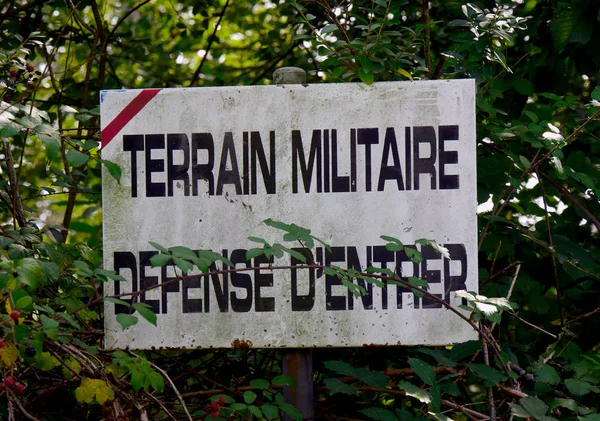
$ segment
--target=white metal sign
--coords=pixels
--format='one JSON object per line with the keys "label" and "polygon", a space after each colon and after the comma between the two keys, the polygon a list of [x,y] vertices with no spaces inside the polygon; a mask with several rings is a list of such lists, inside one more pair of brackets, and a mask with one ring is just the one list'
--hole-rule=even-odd
{"label": "white metal sign", "polygon": [[[369,266],[389,268],[403,277],[417,276],[428,280],[430,291],[457,306],[461,302],[452,291],[463,289],[477,291],[475,116],[475,81],[469,80],[359,84],[335,84],[109,91],[102,92],[102,158],[119,164],[123,171],[120,185],[104,169],[103,182],[104,264],[128,280],[106,284],[105,295],[139,291],[164,282],[166,286],[138,294],[138,299],[152,306],[158,317],[157,327],[141,319],[136,326],[123,330],[114,317],[122,308],[110,302],[105,305],[106,347],[148,348],[153,347],[229,347],[241,344],[256,347],[308,347],[454,343],[477,338],[471,326],[435,302],[394,284],[385,289],[354,279],[368,291],[363,297],[353,297],[337,278],[312,269],[270,270],[264,256],[245,261],[245,251],[258,245],[248,240],[249,235],[282,243],[282,233],[262,223],[268,218],[305,227],[332,246],[331,252],[318,244],[310,251],[316,263],[364,270]],[[209,249],[222,253],[239,268],[260,267],[251,271],[171,281],[175,274],[173,268],[151,268],[150,258],[158,252],[149,241],[168,247],[181,245],[196,250]],[[450,260],[436,253],[431,247],[417,245],[424,260],[414,265],[404,252],[388,251],[380,235],[395,237],[408,245],[423,237],[448,248]],[[288,256],[274,261],[274,265],[300,265]]]}

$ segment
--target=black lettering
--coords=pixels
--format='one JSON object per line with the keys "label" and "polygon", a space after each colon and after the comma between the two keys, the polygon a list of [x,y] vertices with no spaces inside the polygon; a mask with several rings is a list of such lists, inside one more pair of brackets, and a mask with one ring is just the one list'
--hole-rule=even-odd
{"label": "black lettering", "polygon": [[371,191],[372,178],[371,163],[372,154],[371,153],[371,145],[379,143],[378,132],[378,128],[359,128],[357,135],[357,143],[365,146],[365,175],[366,191]]}
{"label": "black lettering", "polygon": [[157,276],[146,276],[146,267],[151,267],[151,263],[150,258],[154,255],[159,253],[155,251],[141,251],[139,254],[139,270],[140,278],[139,284],[141,293],[140,294],[140,302],[145,303],[151,306],[154,313],[160,313],[160,301],[155,299],[146,299],[146,293],[145,289],[157,285],[159,280]]}
{"label": "black lettering", "polygon": [[257,132],[251,132],[250,138],[251,140],[251,190],[252,194],[257,194],[257,158],[260,165],[262,175],[265,188],[267,194],[275,194],[276,184],[275,173],[276,175],[275,164],[276,163],[275,156],[275,132],[270,130],[270,171],[267,162],[259,131]]}
{"label": "black lettering", "polygon": [[[387,128],[385,136],[383,151],[378,184],[378,191],[384,191],[385,183],[386,180],[396,180],[398,190],[400,191],[404,190],[404,184],[402,176],[402,170],[400,165],[400,161],[394,128]],[[390,150],[392,154],[393,165],[389,166],[387,165],[389,158]]]}
{"label": "black lettering", "polygon": [[306,161],[300,130],[292,130],[292,193],[298,193],[298,164],[299,162],[304,188],[306,193],[310,192],[310,188],[312,180],[313,171],[316,161],[317,183],[317,192],[322,192],[322,177],[321,154],[321,130],[313,130],[310,148],[308,163]]}
{"label": "black lettering", "polygon": [[329,130],[323,130],[323,161],[324,179],[324,183],[323,192],[331,192],[330,185],[330,163],[329,165],[330,160],[329,137]]}
{"label": "black lettering", "polygon": [[[379,263],[379,267],[383,268],[387,268],[387,263],[395,263],[395,253],[386,249],[386,246],[373,246],[372,259],[375,262]],[[381,289],[382,297],[382,309],[388,309],[388,290],[387,285]]]}
{"label": "black lettering", "polygon": [[[257,269],[254,272],[254,283],[255,305],[255,312],[270,312],[275,311],[275,297],[261,297],[261,287],[273,287],[273,273],[261,273],[261,270]],[[273,258],[269,259],[264,256],[258,256],[254,258],[254,267],[260,267],[261,264],[267,264],[271,265],[273,262]]]}
{"label": "black lettering", "polygon": [[187,277],[182,280],[182,310],[184,314],[191,313],[202,313],[202,299],[200,298],[194,299],[189,297],[189,289],[200,289],[202,286],[201,280],[199,276],[190,276],[192,277]]}
{"label": "black lettering", "polygon": [[[408,278],[411,276],[415,277],[419,277],[419,266],[418,264],[411,261],[406,252],[403,250],[396,253],[396,272],[400,279],[408,283]],[[397,309],[403,309],[403,293],[407,293],[411,291],[410,289],[401,285],[397,285],[396,295],[397,299]],[[412,262],[412,272],[410,275],[403,272],[403,263],[406,262]],[[419,308],[420,302],[419,298],[413,292],[413,301],[415,309]],[[415,246],[404,246],[407,248],[417,249]]]}
{"label": "black lettering", "polygon": [[[430,284],[435,283],[441,283],[441,270],[432,270],[428,269],[428,262],[432,260],[439,260],[442,256],[437,253],[433,247],[426,245],[421,248],[422,259],[421,266],[421,277]],[[422,308],[440,308],[442,307],[441,303],[436,302],[431,298],[426,296],[422,298]],[[442,294],[433,294],[437,297],[442,298]]]}
{"label": "black lettering", "polygon": [[[235,187],[236,194],[241,195],[242,191],[241,183],[237,159],[232,132],[225,132],[221,157],[216,191],[217,195],[223,195],[223,185],[228,184],[233,184]],[[231,162],[231,170],[226,170],[228,158]]]}
{"label": "black lettering", "polygon": [[[307,295],[298,295],[298,277],[297,273],[298,269],[292,267],[291,272],[291,299],[292,311],[309,311],[313,308],[315,300],[315,269],[304,269],[309,271],[309,291]],[[306,257],[306,261],[310,263],[314,260],[310,249],[304,248],[294,248],[294,250],[300,253]],[[304,264],[293,256],[291,257],[291,266],[296,266]]]}
{"label": "black lettering", "polygon": [[[419,190],[420,186],[420,174],[429,174],[431,178],[431,190],[436,190],[436,179],[437,181],[435,164],[436,160],[436,136],[434,128],[430,126],[425,126],[423,127],[414,127],[413,129],[414,141],[413,139],[414,151],[413,159],[414,167],[414,190]],[[428,157],[420,157],[421,144],[429,144],[430,156]]]}
{"label": "black lettering", "polygon": [[[240,298],[237,291],[232,291],[230,294],[231,309],[235,312],[248,312],[251,310],[253,301],[253,295],[252,280],[250,275],[243,273],[236,273],[234,272],[230,274],[231,283],[232,287],[240,288],[246,291],[245,297]],[[251,267],[245,258],[246,250],[237,249],[232,252],[230,260],[234,265],[235,268],[239,264],[246,267]]]}
{"label": "black lettering", "polygon": [[350,174],[351,182],[350,180],[351,188],[352,193],[357,191],[357,158],[356,152],[357,146],[356,129],[351,129],[351,161]]}
{"label": "black lettering", "polygon": [[[347,297],[333,295],[332,290],[333,286],[342,284],[341,280],[337,276],[331,275],[325,275],[326,283],[325,281],[326,297],[326,310],[346,310],[346,305]],[[325,253],[325,266],[329,266],[334,262],[341,262],[345,261],[345,247],[332,247],[331,252],[327,250]]]}
{"label": "black lettering", "polygon": [[124,151],[131,152],[130,163],[131,161],[131,193],[132,197],[137,197],[137,152],[144,150],[144,135],[123,135],[123,145]]}
{"label": "black lettering", "polygon": [[405,171],[406,183],[406,190],[411,190],[412,176],[412,171],[411,148],[411,134],[410,127],[405,127],[405,167],[406,173]]}
{"label": "black lettering", "polygon": [[350,176],[338,176],[338,161],[337,138],[337,130],[331,130],[332,154],[331,158],[332,160],[332,192],[350,192]]}
{"label": "black lettering", "polygon": [[[204,180],[208,182],[208,195],[214,195],[214,178],[213,174],[214,162],[214,141],[211,133],[192,133],[192,170],[192,196],[198,196],[198,180]],[[198,152],[201,150],[206,150],[208,155],[207,163],[203,164],[198,164]]]}
{"label": "black lettering", "polygon": [[[463,244],[446,244],[443,246],[448,249],[451,261],[448,259],[444,259],[444,277],[445,291],[444,298],[448,303],[450,300],[450,292],[460,290],[466,289],[467,267],[467,258],[466,249]],[[457,275],[451,275],[451,262],[460,262],[460,273]]]}
{"label": "black lettering", "polygon": [[458,164],[458,151],[445,151],[445,141],[459,141],[459,125],[453,125],[451,126],[439,126],[439,183],[440,189],[459,189],[459,175],[446,175],[446,164]]}
{"label": "black lettering", "polygon": [[242,177],[243,181],[243,192],[246,196],[250,194],[249,185],[250,187],[249,154],[249,136],[248,132],[243,132],[243,173]]}
{"label": "black lettering", "polygon": [[[138,274],[136,258],[132,252],[114,252],[113,256],[114,262],[114,269],[115,273],[123,276],[123,270],[129,270],[131,273],[131,292],[136,292],[138,289]],[[126,306],[118,304],[115,304],[115,314],[126,313],[130,313],[130,308]],[[114,281],[114,294],[118,296],[122,293],[121,290],[120,285],[122,281]],[[133,303],[133,300],[120,297],[118,298],[129,303]]]}
{"label": "black lettering", "polygon": [[[217,302],[220,312],[228,312],[229,308],[228,279],[226,272],[221,275],[222,281],[218,274],[204,275],[202,277],[204,281],[204,310],[207,314],[210,310],[210,295],[211,288],[214,292],[214,296]],[[217,271],[217,266],[213,263],[210,267],[211,272]],[[227,250],[223,250],[222,256],[227,257]],[[212,281],[212,288],[209,286]]]}
{"label": "black lettering", "polygon": [[180,282],[170,282],[176,280],[178,276],[169,277],[167,273],[169,265],[161,267],[161,313],[165,315],[168,311],[168,293],[180,292]]}
{"label": "black lettering", "polygon": [[165,171],[164,159],[152,159],[152,150],[165,148],[165,138],[164,134],[145,135],[145,154],[146,172],[145,176],[146,180],[146,197],[164,197],[166,192],[165,182],[152,182],[152,173]]}
{"label": "black lettering", "polygon": [[[183,182],[185,196],[189,196],[189,173],[188,175],[189,165],[190,147],[188,138],[186,134],[167,134],[167,174],[168,196],[173,196],[173,185],[175,180],[179,180]],[[173,151],[178,150],[183,151],[183,163],[179,165],[174,164]]]}
{"label": "black lettering", "polygon": [[[362,302],[363,308],[369,310],[373,309],[373,284],[367,282],[362,279],[356,279],[357,284],[364,288],[367,292],[366,294],[361,296],[360,298]],[[361,264],[356,247],[347,247],[347,268],[350,269],[351,268],[357,270],[358,272],[362,272]],[[348,294],[348,309],[353,311],[354,307],[354,296],[349,289]]]}

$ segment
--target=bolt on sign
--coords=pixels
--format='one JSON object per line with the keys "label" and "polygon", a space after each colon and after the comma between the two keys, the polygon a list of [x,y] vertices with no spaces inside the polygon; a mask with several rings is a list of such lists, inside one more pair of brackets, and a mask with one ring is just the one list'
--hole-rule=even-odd
{"label": "bolt on sign", "polygon": [[[270,262],[263,255],[246,260],[246,250],[262,246],[247,238],[256,237],[282,244],[282,232],[264,224],[268,218],[311,229],[312,234],[332,246],[329,250],[317,241],[311,250],[301,250],[302,244],[285,244],[310,256],[311,262],[365,271],[368,267],[387,268],[403,278],[418,277],[426,280],[430,292],[458,307],[461,302],[454,290],[477,291],[475,80],[363,83],[105,91],[101,97],[102,157],[122,167],[120,184],[103,169],[104,266],[127,279],[106,283],[105,295],[135,293],[135,300],[148,304],[157,315],[156,327],[140,317],[137,325],[123,330],[114,317],[129,308],[109,301],[105,306],[106,348],[175,347],[179,348],[230,347],[239,344],[256,347],[308,347],[382,345],[449,344],[477,338],[470,325],[432,299],[393,283],[382,288],[360,279],[351,281],[365,289],[363,296],[354,296],[340,279],[319,269],[302,268],[302,263],[288,255]],[[199,270],[174,283],[177,270],[170,266],[152,268],[151,257],[159,252],[150,242],[166,247],[184,246],[194,250],[212,250],[226,256],[239,271],[202,276]],[[387,249],[382,235],[396,238],[414,248],[396,252]],[[422,238],[433,240],[448,251],[441,255],[430,245],[413,244]],[[418,264],[409,258],[415,248],[423,255]],[[288,267],[271,271],[270,265]],[[212,269],[224,269],[220,262]]]}

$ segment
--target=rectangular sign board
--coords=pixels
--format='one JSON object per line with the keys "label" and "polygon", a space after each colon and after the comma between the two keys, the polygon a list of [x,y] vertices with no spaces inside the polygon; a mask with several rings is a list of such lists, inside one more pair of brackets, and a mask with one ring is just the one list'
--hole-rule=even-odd
{"label": "rectangular sign board", "polygon": [[[143,349],[153,347],[195,348],[245,346],[260,347],[316,347],[335,346],[449,344],[477,338],[471,325],[427,297],[418,297],[399,285],[388,285],[386,289],[354,279],[367,290],[366,296],[354,297],[339,279],[320,270],[295,268],[299,263],[287,255],[272,263],[289,269],[271,270],[263,256],[246,261],[246,250],[261,246],[247,239],[252,236],[300,249],[302,245],[283,243],[282,232],[262,223],[268,218],[305,227],[332,247],[330,252],[317,242],[310,252],[315,263],[365,270],[370,266],[390,269],[406,279],[414,275],[429,281],[429,291],[457,306],[462,302],[452,291],[477,289],[477,262],[475,96],[475,80],[363,83],[105,91],[101,99],[102,157],[122,167],[120,184],[103,168],[103,198],[104,267],[122,275],[126,280],[106,283],[105,295],[137,292],[149,286],[166,284],[137,295],[157,313],[157,327],[143,320],[124,331],[114,317],[125,308],[108,302],[105,306],[106,347]],[[159,251],[149,241],[165,247],[184,246],[194,250],[211,249],[226,256],[239,268],[259,268],[248,271],[203,277],[192,275],[173,283],[176,272],[172,267],[151,268],[150,258]],[[450,259],[423,245],[413,246],[423,254],[422,263],[412,263],[406,253],[387,250],[382,235],[393,237],[411,246],[419,239],[431,239],[447,249]]]}

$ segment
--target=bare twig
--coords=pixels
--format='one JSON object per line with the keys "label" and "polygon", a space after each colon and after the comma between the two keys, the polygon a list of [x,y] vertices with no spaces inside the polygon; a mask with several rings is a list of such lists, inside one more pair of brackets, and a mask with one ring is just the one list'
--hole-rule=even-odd
{"label": "bare twig", "polygon": [[26,411],[26,410],[23,406],[19,398],[15,396],[13,391],[7,388],[5,388],[12,398],[23,415],[30,420],[35,421],[41,421],[41,420],[35,417]]}
{"label": "bare twig", "polygon": [[194,86],[198,79],[201,72],[203,66],[210,53],[212,46],[216,38],[216,35],[219,28],[222,20],[229,5],[230,0],[227,0],[220,12],[216,23],[213,31],[209,38],[207,48],[205,49],[205,53],[201,60],[199,65],[195,71],[190,82],[189,86]]}
{"label": "bare twig", "polygon": [[571,202],[585,214],[587,218],[589,218],[600,231],[600,221],[586,208],[580,203],[578,199],[565,188],[557,183],[544,173],[539,173],[562,194],[566,196]]}
{"label": "bare twig", "polygon": [[486,421],[490,420],[489,416],[462,406],[450,401],[442,399],[441,403],[452,408],[461,412],[468,416],[471,419],[475,421]]}
{"label": "bare twig", "polygon": [[15,172],[13,159],[10,145],[7,139],[2,138],[2,142],[6,164],[7,171],[10,187],[10,196],[9,196],[11,203],[9,203],[12,213],[14,227],[20,226],[21,227],[25,226],[25,221],[23,213],[23,209],[20,196],[20,193],[18,189],[18,179]]}
{"label": "bare twig", "polygon": [[424,51],[424,58],[427,69],[428,78],[431,79],[432,77],[431,61],[430,52],[431,44],[429,22],[429,0],[422,0],[422,9],[423,17],[425,28]]}
{"label": "bare twig", "polygon": [[[492,387],[487,387],[487,393],[489,409],[490,413],[489,417],[490,421],[495,421],[496,417],[496,409],[494,400],[494,396]],[[488,349],[488,343],[484,339],[483,344],[483,349],[484,361],[487,366],[490,366],[490,363]],[[485,326],[480,322],[481,329],[484,330]]]}
{"label": "bare twig", "polygon": [[[551,257],[553,269],[553,274],[556,291],[558,308],[561,322],[561,326],[564,326],[564,314],[562,304],[561,293],[559,285],[558,274],[555,253],[551,253]],[[550,248],[554,249],[553,245],[553,241],[550,223],[550,218],[548,210],[545,188],[539,172],[536,172],[542,192],[542,197],[544,206],[546,227],[548,232],[548,239]]]}
{"label": "bare twig", "polygon": [[185,403],[185,402],[174,383],[167,373],[162,369],[152,362],[148,360],[148,361],[153,368],[162,374],[164,378],[166,378],[174,391],[180,403],[186,414],[189,421],[193,421],[193,419],[190,414]]}
{"label": "bare twig", "polygon": [[514,313],[507,313],[514,317],[531,327],[532,327],[548,335],[554,339],[558,339],[557,335],[555,335],[523,319]]}

